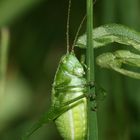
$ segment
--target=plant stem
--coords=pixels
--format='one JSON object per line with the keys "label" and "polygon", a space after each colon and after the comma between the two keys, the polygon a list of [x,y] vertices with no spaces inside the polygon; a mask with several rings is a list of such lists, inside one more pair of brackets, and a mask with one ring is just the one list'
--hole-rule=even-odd
{"label": "plant stem", "polygon": [[[93,45],[94,45],[92,40],[93,36],[92,32],[93,30],[93,0],[87,0],[87,47],[86,56],[87,72],[87,80],[88,82],[93,81],[95,81],[94,66],[94,49]],[[88,102],[88,140],[98,140],[98,134],[97,117],[97,113],[92,111],[91,112],[91,108],[93,104],[89,101]],[[95,89],[96,88],[92,89],[91,90],[89,86],[88,91],[89,95],[91,93],[95,94]]]}
{"label": "plant stem", "polygon": [[4,99],[3,98],[3,96],[5,92],[6,75],[7,68],[8,52],[9,36],[9,32],[7,28],[2,28],[1,31],[1,36],[0,51],[0,100]]}

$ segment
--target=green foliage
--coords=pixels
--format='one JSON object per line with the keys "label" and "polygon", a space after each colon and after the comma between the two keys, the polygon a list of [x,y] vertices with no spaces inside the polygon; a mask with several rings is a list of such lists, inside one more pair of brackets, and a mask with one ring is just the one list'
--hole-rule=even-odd
{"label": "green foliage", "polygon": [[1,31],[1,37],[0,52],[0,99],[1,99],[5,91],[6,76],[7,66],[8,57],[9,47],[9,35],[10,37],[9,32],[10,31],[6,28],[2,28]]}
{"label": "green foliage", "polygon": [[96,60],[97,63],[100,67],[105,68],[111,69],[122,74],[133,78],[140,79],[140,73],[131,71],[129,70],[125,70],[127,69],[122,68],[123,64],[124,64],[135,67],[140,67],[140,55],[132,53],[132,52],[125,50],[119,50],[117,51],[116,51],[112,53],[111,52],[109,53],[105,53],[98,56]]}
{"label": "green foliage", "polygon": [[[140,50],[140,33],[134,30],[129,28],[122,25],[116,24],[110,24],[108,25],[104,25],[93,30],[93,38],[94,46],[95,50],[97,48],[103,47],[114,42],[121,44],[132,46],[133,48],[137,50],[138,54]],[[116,71],[124,75],[126,75],[133,78],[140,79],[140,73],[130,71],[123,68],[122,69],[122,64],[125,64],[136,67],[140,67],[140,55],[133,53],[129,51],[121,50],[119,50],[119,51],[101,54],[101,55],[97,57],[97,64],[101,67],[111,69]],[[78,40],[76,46],[82,48],[86,48],[86,34],[85,34],[78,38]]]}
{"label": "green foliage", "polygon": [[[30,90],[23,79],[21,77],[19,78],[16,74],[12,74],[15,76],[9,76],[11,77],[7,79],[8,60],[9,46],[10,36],[9,29],[7,28],[3,28],[1,29],[0,52],[0,124],[1,124],[0,128],[0,132],[8,126],[8,122],[9,123],[14,119],[22,114],[23,111],[27,109],[30,103]],[[26,101],[26,105],[25,103]]]}
{"label": "green foliage", "polygon": [[[65,52],[66,48],[64,47],[65,41],[64,37],[65,33],[66,19],[67,1],[66,0],[58,1],[50,1],[44,0],[44,2],[40,3],[41,0],[35,1],[37,0],[0,0],[0,28],[4,25],[10,25],[11,36],[9,58],[9,63],[7,73],[7,78],[12,80],[6,84],[12,88],[7,89],[10,93],[6,94],[8,98],[3,99],[2,103],[4,106],[1,105],[0,112],[2,108],[6,112],[5,107],[10,106],[10,111],[7,111],[7,115],[4,117],[5,121],[1,120],[1,122],[5,122],[6,126],[4,129],[0,126],[2,130],[0,134],[0,140],[19,140],[21,135],[28,130],[30,124],[38,118],[39,114],[47,110],[50,102],[50,96],[51,85],[55,70],[57,66],[57,63],[61,55]],[[105,102],[101,103],[98,109],[99,136],[99,140],[140,140],[140,118],[139,120],[140,112],[140,91],[139,80],[122,76],[114,72],[101,69],[97,65],[96,69],[96,79],[108,92]],[[94,6],[94,16],[95,20],[94,27],[104,24],[115,22],[127,25],[140,31],[140,27],[139,8],[140,10],[139,0],[119,0],[115,1],[111,0],[98,0]],[[77,0],[72,3],[73,7],[70,21],[71,23],[70,33],[71,39],[74,38],[75,29],[77,29],[79,22],[85,13],[85,0]],[[54,139],[61,140],[61,139],[54,126],[51,124],[41,130],[29,139],[34,140],[39,140]],[[136,54],[131,52],[130,62],[125,55],[125,59],[122,63],[121,69],[126,68],[134,67],[136,61],[140,62],[136,55],[137,51],[134,51]],[[111,47],[100,47],[94,51],[96,55],[104,55],[100,52],[111,51]],[[13,82],[18,72],[27,80],[21,84],[22,89],[19,85],[21,83],[17,80]],[[27,96],[30,105],[26,107],[23,96]],[[35,92],[29,93],[24,85],[30,86]],[[19,114],[12,117],[9,113],[13,110],[12,114],[16,113],[16,106],[19,110]],[[115,51],[110,54],[118,59],[116,62],[119,62],[117,53]],[[113,44],[113,47],[120,48],[119,44]],[[18,101],[16,102],[12,102],[11,106],[12,97]],[[125,67],[125,65],[129,65],[131,67]],[[15,91],[17,88],[17,97]],[[80,10],[76,9],[80,6]],[[102,44],[100,40],[98,44]],[[110,45],[107,41],[106,45]],[[25,109],[21,108],[25,105]],[[133,53],[134,55],[135,59],[133,59]],[[134,70],[139,70],[139,66],[138,68]],[[32,98],[29,97],[30,93]],[[24,6],[21,6],[21,2]],[[120,69],[120,66],[116,67]]]}
{"label": "green foliage", "polygon": [[[94,48],[104,47],[102,46],[108,45],[114,42],[126,45],[129,45],[140,51],[140,33],[134,30],[129,28],[126,26],[118,24],[109,24],[105,25],[98,27],[93,30],[93,34],[92,38],[93,36]],[[79,38],[77,42],[77,46],[81,48],[86,48],[86,36],[85,34],[80,37]]]}

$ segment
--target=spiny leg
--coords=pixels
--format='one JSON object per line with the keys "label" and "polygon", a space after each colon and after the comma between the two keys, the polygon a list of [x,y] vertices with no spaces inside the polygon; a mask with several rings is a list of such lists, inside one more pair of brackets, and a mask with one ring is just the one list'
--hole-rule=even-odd
{"label": "spiny leg", "polygon": [[77,88],[80,87],[78,88],[82,88],[90,86],[90,88],[96,87],[95,86],[95,85],[93,81],[89,81],[91,82],[87,82],[86,84],[75,85],[67,86],[53,85],[54,89],[57,90],[64,90]]}
{"label": "spiny leg", "polygon": [[106,96],[106,91],[100,86],[96,84],[94,83],[96,82],[91,81],[89,82],[85,83],[87,84],[76,85],[64,87],[53,87],[57,90],[61,90],[64,91],[69,89],[73,89],[70,91],[73,92],[77,90],[75,89],[79,87],[81,88],[90,86],[90,88],[92,88],[96,87],[97,95],[92,93],[88,94],[87,93],[86,91],[83,95],[82,95],[75,98],[65,103],[61,106],[62,108],[65,107],[70,104],[74,103],[76,101],[80,100],[80,99],[85,97],[91,101],[92,103],[93,101],[93,107],[91,107],[92,112],[93,111],[97,111],[98,105],[97,101],[95,100],[104,100],[104,99]]}

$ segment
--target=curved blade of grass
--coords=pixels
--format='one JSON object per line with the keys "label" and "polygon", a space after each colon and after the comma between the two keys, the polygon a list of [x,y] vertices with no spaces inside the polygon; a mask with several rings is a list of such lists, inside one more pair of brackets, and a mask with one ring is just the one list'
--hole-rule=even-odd
{"label": "curved blade of grass", "polygon": [[114,53],[117,59],[118,58],[119,58],[123,60],[123,63],[136,67],[140,67],[140,55],[133,53],[127,50],[119,50]]}
{"label": "curved blade of grass", "polygon": [[140,73],[131,71],[123,68],[122,67],[123,64],[130,65],[128,66],[140,67],[140,55],[133,53],[127,50],[118,50],[118,51],[111,53],[112,52],[104,53],[102,54],[97,57],[96,60],[97,63],[100,67],[105,68],[111,69],[118,72],[122,74],[133,78],[140,79]]}
{"label": "curved blade of grass", "polygon": [[[128,45],[132,46],[139,51],[140,51],[140,33],[134,30],[129,28],[126,26],[118,24],[109,24],[105,25],[98,27],[93,30],[93,36],[94,48],[97,48],[105,46],[111,43],[116,42],[121,44]],[[85,34],[81,36],[80,36],[77,41],[76,46],[84,49],[85,47],[86,49],[86,34]]]}
{"label": "curved blade of grass", "polygon": [[[107,24],[109,25],[104,25],[97,28],[93,30],[93,36],[94,48],[99,48],[105,46],[114,42],[122,44],[131,46],[137,50],[139,53],[140,49],[140,33],[123,25],[117,24]],[[137,55],[128,51],[121,50],[113,53],[105,53],[97,57],[97,64],[102,67],[114,70],[122,74],[133,78],[140,79],[140,73],[131,71],[126,69],[122,68],[122,64],[126,64],[130,66],[132,66],[139,67],[140,63],[140,55]],[[76,46],[82,48],[86,48],[86,34],[85,34],[78,38],[78,40]]]}
{"label": "curved blade of grass", "polygon": [[6,83],[6,74],[7,68],[8,58],[9,44],[10,36],[9,29],[5,27],[4,26],[1,30],[1,37],[0,42],[1,40],[0,45],[0,101],[3,100],[3,97],[5,93]]}

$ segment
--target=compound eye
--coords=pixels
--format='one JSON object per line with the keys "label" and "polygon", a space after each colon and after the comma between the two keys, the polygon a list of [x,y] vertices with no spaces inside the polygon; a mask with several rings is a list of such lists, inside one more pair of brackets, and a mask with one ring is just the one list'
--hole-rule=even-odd
{"label": "compound eye", "polygon": [[74,74],[80,77],[82,77],[85,73],[83,69],[84,68],[78,68],[74,69]]}

